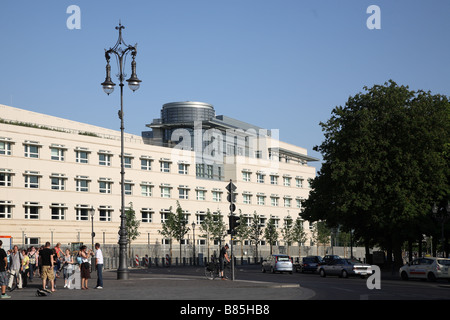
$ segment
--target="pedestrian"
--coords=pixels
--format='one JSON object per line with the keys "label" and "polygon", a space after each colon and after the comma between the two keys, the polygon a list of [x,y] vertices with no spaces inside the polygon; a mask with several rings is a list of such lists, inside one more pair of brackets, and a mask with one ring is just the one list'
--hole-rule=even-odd
{"label": "pedestrian", "polygon": [[226,278],[224,276],[224,271],[225,261],[226,259],[229,264],[230,260],[228,257],[227,250],[229,248],[228,244],[225,244],[224,248],[223,246],[222,248],[219,255],[219,267],[220,275],[222,280],[226,280]]}
{"label": "pedestrian", "polygon": [[37,258],[38,254],[35,247],[33,245],[28,252],[29,262],[29,279],[31,283],[33,281],[34,273],[38,266],[38,260]]}
{"label": "pedestrian", "polygon": [[63,271],[64,279],[64,288],[70,288],[71,280],[69,280],[71,275],[72,275],[72,269],[74,261],[73,262],[73,257],[70,253],[70,250],[68,249],[65,250],[64,259]]}
{"label": "pedestrian", "polygon": [[61,268],[61,264],[63,257],[63,252],[61,248],[61,243],[58,242],[56,246],[54,247],[55,253],[55,264],[54,268],[55,274],[55,279],[58,278],[59,278],[59,272]]}
{"label": "pedestrian", "polygon": [[23,288],[27,287],[29,270],[29,258],[25,249],[22,249],[22,273],[21,271],[22,277],[22,286]]}
{"label": "pedestrian", "polygon": [[101,244],[97,243],[95,245],[95,262],[97,273],[97,284],[96,289],[103,289],[103,278],[102,274],[103,270],[103,256],[101,248],[100,250],[100,245]]}
{"label": "pedestrian", "polygon": [[88,286],[88,280],[91,278],[90,273],[90,260],[91,252],[90,250],[88,251],[86,246],[84,245],[80,247],[80,254],[82,262],[80,267],[81,271],[81,289],[85,290],[89,289]]}
{"label": "pedestrian", "polygon": [[13,281],[13,277],[16,276],[17,278],[17,283],[18,289],[22,289],[22,256],[21,251],[20,253],[17,245],[15,245],[11,254],[10,255],[10,276],[9,283],[8,287],[12,288]]}
{"label": "pedestrian", "polygon": [[6,294],[7,278],[8,278],[7,271],[7,267],[8,263],[7,256],[6,252],[1,248],[3,243],[0,239],[0,279],[1,295],[1,299],[6,299],[11,298],[10,296]]}
{"label": "pedestrian", "polygon": [[39,253],[39,257],[41,268],[41,274],[43,289],[44,291],[46,288],[47,280],[50,282],[51,286],[51,290],[52,292],[56,291],[54,287],[54,277],[53,266],[54,268],[53,252],[51,248],[50,250],[50,242],[46,242],[45,246]]}

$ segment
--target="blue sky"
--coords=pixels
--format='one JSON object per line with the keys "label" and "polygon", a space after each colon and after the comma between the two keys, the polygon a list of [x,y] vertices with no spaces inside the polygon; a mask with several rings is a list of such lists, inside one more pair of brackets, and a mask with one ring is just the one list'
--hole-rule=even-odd
{"label": "blue sky", "polygon": [[[328,120],[334,107],[345,103],[349,97],[363,91],[363,87],[381,84],[391,79],[399,84],[446,95],[450,94],[450,55],[448,35],[450,28],[450,1],[442,0],[419,1],[389,0],[309,0],[159,0],[111,1],[57,0],[0,0],[0,103],[108,128],[119,130],[119,89],[107,97],[99,84],[105,80],[105,66],[104,51],[115,44],[118,34],[115,28],[120,20],[126,28],[123,33],[125,41],[130,44],[138,43],[137,74],[142,81],[141,88],[134,93],[125,87],[125,131],[139,135],[154,118],[159,118],[162,104],[177,101],[202,101],[214,105],[216,112],[266,128],[280,130],[280,140],[307,148],[310,155],[321,158],[312,148],[324,140],[319,122]],[[371,4],[380,7],[381,30],[369,30],[365,22],[372,15],[365,12]],[[68,30],[66,23],[71,14],[65,13],[70,4],[80,7],[81,29]],[[113,76],[118,71],[114,62],[112,69]]]}

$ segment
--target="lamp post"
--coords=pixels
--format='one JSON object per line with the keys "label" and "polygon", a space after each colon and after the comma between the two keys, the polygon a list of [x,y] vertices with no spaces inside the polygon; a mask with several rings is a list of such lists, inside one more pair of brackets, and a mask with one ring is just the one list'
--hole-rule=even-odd
{"label": "lamp post", "polygon": [[107,62],[106,67],[106,76],[105,81],[101,84],[104,91],[107,95],[111,94],[114,90],[115,83],[111,79],[111,68],[109,63],[112,53],[116,56],[117,63],[119,68],[119,72],[117,76],[120,82],[120,106],[119,117],[121,121],[120,131],[121,129],[121,213],[120,217],[121,221],[119,232],[119,266],[117,272],[117,279],[122,280],[127,280],[129,276],[129,273],[127,265],[127,255],[126,251],[127,243],[126,217],[125,212],[125,187],[124,152],[124,134],[123,93],[124,79],[126,75],[124,72],[124,63],[128,54],[131,53],[132,59],[131,66],[132,72],[131,77],[127,80],[129,87],[133,92],[139,89],[141,80],[139,80],[136,74],[136,66],[135,57],[137,53],[137,44],[133,46],[126,44],[122,37],[122,31],[125,27],[119,23],[119,26],[115,29],[119,31],[119,36],[115,46],[105,51],[105,58]]}
{"label": "lamp post", "polygon": [[94,245],[94,239],[95,235],[94,230],[94,218],[95,210],[93,206],[92,205],[90,209],[91,223],[91,235],[92,249],[93,251]]}
{"label": "lamp post", "polygon": [[195,265],[195,222],[192,222],[193,238],[193,265]]}
{"label": "lamp post", "polygon": [[[93,206],[92,205],[90,209],[91,223],[91,241],[92,245],[91,250],[94,250],[94,239],[95,235],[94,230],[94,218],[95,210]],[[91,263],[91,272],[93,271],[94,265],[95,264]]]}
{"label": "lamp post", "polygon": [[445,250],[444,246],[445,246],[444,226],[446,222],[450,217],[450,201],[448,201],[446,205],[440,205],[438,206],[435,202],[432,208],[432,211],[435,218],[436,219],[441,223],[441,241],[442,257],[445,257]]}

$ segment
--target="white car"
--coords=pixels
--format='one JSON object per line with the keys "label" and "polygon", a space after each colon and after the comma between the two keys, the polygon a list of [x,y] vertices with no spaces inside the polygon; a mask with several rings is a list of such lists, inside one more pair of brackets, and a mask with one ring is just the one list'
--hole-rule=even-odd
{"label": "white car", "polygon": [[430,281],[436,281],[436,279],[448,279],[450,282],[450,275],[449,271],[450,265],[450,259],[444,258],[426,257],[416,259],[409,263],[401,267],[399,271],[400,276],[403,280],[407,280],[411,278],[427,279]]}
{"label": "white car", "polygon": [[287,255],[277,254],[275,254],[265,259],[264,259],[261,266],[264,273],[269,270],[273,273],[278,272],[289,272],[291,275],[293,271],[293,264],[291,258]]}

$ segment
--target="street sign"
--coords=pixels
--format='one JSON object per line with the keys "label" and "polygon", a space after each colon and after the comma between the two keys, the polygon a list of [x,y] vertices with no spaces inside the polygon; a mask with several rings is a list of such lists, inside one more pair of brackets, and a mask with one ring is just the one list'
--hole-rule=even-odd
{"label": "street sign", "polygon": [[229,190],[227,191],[231,193],[235,191],[237,188],[231,181],[230,182],[226,187],[226,189]]}

